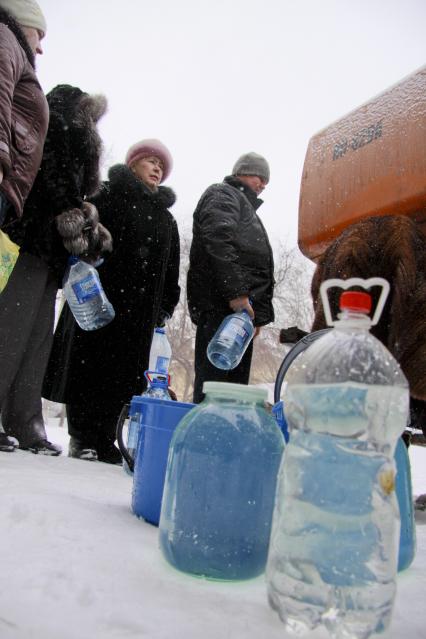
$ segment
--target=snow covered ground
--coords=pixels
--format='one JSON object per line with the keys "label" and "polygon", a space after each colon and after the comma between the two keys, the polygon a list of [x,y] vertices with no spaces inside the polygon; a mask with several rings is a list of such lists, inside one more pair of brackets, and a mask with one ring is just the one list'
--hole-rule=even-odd
{"label": "snow covered ground", "polygon": [[[157,529],[133,516],[130,510],[131,479],[119,467],[70,459],[65,456],[53,458],[18,451],[12,454],[0,453],[0,639],[126,639],[131,638],[160,639],[282,639],[288,637],[276,614],[268,607],[263,576],[248,582],[230,584],[205,581],[178,573],[165,563],[157,547]],[[417,520],[418,551],[412,566],[398,576],[398,592],[391,629],[383,637],[387,639],[424,639],[426,635],[426,619],[423,608],[426,589],[426,513],[420,513]],[[411,447],[411,456],[414,493],[426,492],[426,448]],[[50,419],[49,436],[54,442],[67,443],[66,429],[58,427],[58,420]],[[309,634],[309,639],[323,639],[328,636],[322,629]]]}

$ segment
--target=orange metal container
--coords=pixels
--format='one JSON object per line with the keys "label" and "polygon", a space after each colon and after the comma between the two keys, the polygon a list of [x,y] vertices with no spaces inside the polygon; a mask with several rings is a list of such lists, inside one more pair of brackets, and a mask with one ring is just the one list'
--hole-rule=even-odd
{"label": "orange metal container", "polygon": [[343,229],[365,217],[376,215],[407,214],[417,221],[426,233],[426,68],[425,66],[386,91],[313,136],[309,142],[304,165],[300,194],[298,243],[304,255],[315,261]]}

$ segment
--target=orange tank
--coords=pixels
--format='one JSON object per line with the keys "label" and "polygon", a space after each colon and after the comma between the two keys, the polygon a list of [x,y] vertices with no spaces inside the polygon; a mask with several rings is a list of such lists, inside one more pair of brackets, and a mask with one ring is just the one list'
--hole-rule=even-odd
{"label": "orange tank", "polygon": [[305,256],[316,260],[343,229],[363,218],[375,215],[402,214],[409,215],[421,225],[426,235],[426,67],[423,67],[394,86],[313,136],[309,143],[304,164],[300,195],[298,240],[300,249]]}

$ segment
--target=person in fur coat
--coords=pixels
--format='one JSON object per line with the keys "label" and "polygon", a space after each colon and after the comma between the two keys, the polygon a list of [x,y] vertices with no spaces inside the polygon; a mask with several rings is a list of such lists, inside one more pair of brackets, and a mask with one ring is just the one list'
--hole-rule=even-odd
{"label": "person in fur coat", "polygon": [[2,423],[6,434],[0,432],[0,450],[12,452],[19,441],[19,447],[33,452],[54,455],[60,454],[61,448],[47,439],[41,408],[41,388],[53,338],[55,299],[70,253],[82,256],[89,260],[96,260],[102,252],[111,250],[111,236],[99,222],[96,207],[83,199],[87,196],[93,196],[100,187],[99,163],[102,144],[95,125],[106,110],[106,99],[102,96],[91,96],[76,87],[60,84],[47,95],[50,112],[50,119],[41,166],[21,217],[8,224],[8,233],[11,239],[20,246],[20,254],[6,287],[0,297],[0,402]]}
{"label": "person in fur coat", "polygon": [[98,270],[105,293],[115,308],[115,319],[108,325],[95,331],[83,331],[77,325],[67,305],[63,309],[54,338],[54,343],[44,383],[43,397],[66,404],[68,428],[70,436],[69,455],[76,458],[121,464],[121,455],[114,444],[116,425],[122,406],[146,388],[144,373],[148,368],[149,354],[154,328],[172,315],[181,293],[178,283],[180,253],[178,229],[175,221],[168,209],[175,203],[175,194],[170,188],[159,185],[169,176],[172,166],[172,159],[168,150],[160,141],[152,139],[139,141],[128,150],[125,164],[114,165],[109,171],[109,179],[92,201],[98,208],[101,220],[110,230],[113,240],[113,252]]}

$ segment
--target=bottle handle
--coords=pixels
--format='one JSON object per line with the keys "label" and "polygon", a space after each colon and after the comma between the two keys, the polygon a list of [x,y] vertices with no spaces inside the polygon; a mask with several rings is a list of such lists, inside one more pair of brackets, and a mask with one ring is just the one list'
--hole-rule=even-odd
{"label": "bottle handle", "polygon": [[330,288],[337,287],[341,288],[345,290],[354,286],[359,286],[365,289],[375,286],[380,286],[382,289],[374,314],[371,320],[372,327],[378,323],[390,290],[389,282],[383,278],[379,277],[373,277],[368,279],[364,279],[355,277],[345,280],[337,278],[326,280],[320,284],[320,294],[324,310],[326,322],[328,326],[334,326],[339,320],[333,320],[331,313],[330,305],[327,292]]}

